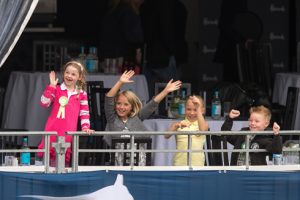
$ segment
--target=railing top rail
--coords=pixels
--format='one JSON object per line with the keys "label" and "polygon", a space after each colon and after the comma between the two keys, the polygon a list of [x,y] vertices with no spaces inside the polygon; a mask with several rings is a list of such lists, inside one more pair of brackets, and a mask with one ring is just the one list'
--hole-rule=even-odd
{"label": "railing top rail", "polygon": [[[138,136],[155,135],[163,135],[167,134],[180,135],[198,135],[196,134],[205,135],[224,135],[222,136],[231,135],[247,135],[251,134],[260,135],[274,135],[273,131],[222,131],[131,131],[127,132],[119,131],[97,131],[90,135],[134,135]],[[280,135],[300,135],[300,130],[286,130],[284,131],[280,131]],[[78,135],[80,136],[87,135],[87,133],[81,131],[77,132],[67,132],[67,134],[72,135]]]}
{"label": "railing top rail", "polygon": [[57,132],[53,132],[41,131],[0,131],[0,136],[16,136],[31,135],[57,135]]}

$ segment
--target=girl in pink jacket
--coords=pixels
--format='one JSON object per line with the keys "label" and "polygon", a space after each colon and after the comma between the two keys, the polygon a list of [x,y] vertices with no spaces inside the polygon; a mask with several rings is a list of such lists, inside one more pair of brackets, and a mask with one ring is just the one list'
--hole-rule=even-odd
{"label": "girl in pink jacket", "polygon": [[[89,111],[87,94],[84,90],[86,86],[85,78],[86,74],[86,70],[81,63],[74,61],[69,61],[63,68],[62,75],[63,73],[63,83],[59,85],[54,71],[49,72],[50,85],[48,85],[42,95],[40,104],[44,107],[49,107],[52,103],[52,108],[45,127],[45,131],[56,131],[58,134],[58,136],[65,136],[65,142],[68,142],[72,144],[72,137],[66,134],[67,131],[77,131],[78,116],[80,117],[81,123],[81,127],[82,131],[89,133],[95,132],[90,129]],[[55,166],[55,159],[56,155],[55,150],[51,145],[54,142],[56,142],[56,136],[50,136],[50,166]],[[71,157],[71,147],[66,150],[65,165],[70,167]],[[38,148],[40,149],[44,148],[44,140],[43,138]],[[43,157],[43,153],[39,152],[37,157]]]}

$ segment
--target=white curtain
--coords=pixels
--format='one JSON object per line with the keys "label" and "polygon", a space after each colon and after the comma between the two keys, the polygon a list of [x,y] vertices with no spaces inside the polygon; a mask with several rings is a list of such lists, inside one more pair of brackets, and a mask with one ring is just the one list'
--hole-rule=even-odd
{"label": "white curtain", "polygon": [[26,26],[39,0],[0,0],[0,67],[1,67],[11,52]]}

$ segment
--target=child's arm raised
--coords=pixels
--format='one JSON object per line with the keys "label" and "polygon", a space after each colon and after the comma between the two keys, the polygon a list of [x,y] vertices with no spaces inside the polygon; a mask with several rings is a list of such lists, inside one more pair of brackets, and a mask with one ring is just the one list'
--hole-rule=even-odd
{"label": "child's arm raised", "polygon": [[49,79],[50,83],[46,88],[41,97],[40,104],[41,106],[45,107],[49,107],[54,100],[55,99],[55,95],[56,87],[58,82],[58,78],[56,78],[56,75],[54,71],[51,71],[49,74]]}
{"label": "child's arm raised", "polygon": [[275,122],[273,124],[273,129],[274,135],[278,135],[280,130],[280,126]]}
{"label": "child's arm raised", "polygon": [[233,119],[238,117],[240,115],[240,111],[238,110],[232,109],[229,114],[227,118],[226,116],[226,118],[223,124],[222,123],[221,131],[230,131],[232,129],[233,123]]}
{"label": "child's arm raised", "polygon": [[116,95],[124,83],[131,83],[135,81],[129,79],[134,76],[134,71],[132,70],[128,70],[130,71],[125,71],[121,76],[120,78],[116,83],[110,90],[106,95],[106,96],[111,97],[117,96]]}
{"label": "child's arm raised", "polygon": [[158,103],[160,103],[168,94],[169,93],[179,89],[181,87],[182,83],[182,82],[178,80],[178,81],[173,82],[173,79],[171,79],[167,84],[165,88],[157,95],[154,97],[154,101]]}
{"label": "child's arm raised", "polygon": [[56,75],[54,71],[51,71],[49,74],[50,86],[54,88],[56,88],[56,86],[58,82],[58,78],[56,78]]}
{"label": "child's arm raised", "polygon": [[209,127],[208,123],[205,121],[204,117],[203,113],[204,115],[204,107],[201,106],[201,102],[200,102],[199,98],[198,98],[194,96],[190,96],[189,98],[190,98],[193,104],[194,104],[197,109],[197,119],[199,130],[200,131],[208,131]]}

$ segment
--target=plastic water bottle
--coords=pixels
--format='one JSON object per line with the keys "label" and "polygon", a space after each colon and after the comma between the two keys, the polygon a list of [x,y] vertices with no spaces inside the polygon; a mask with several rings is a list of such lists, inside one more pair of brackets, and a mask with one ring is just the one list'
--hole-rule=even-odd
{"label": "plastic water bottle", "polygon": [[[30,165],[30,152],[22,152],[20,158],[21,156],[21,165],[26,166]],[[23,141],[21,149],[24,150],[29,149],[28,144],[28,139],[27,137],[23,137]]]}
{"label": "plastic water bottle", "polygon": [[90,47],[89,49],[89,53],[86,58],[86,67],[88,72],[93,73],[98,72],[98,63],[97,48],[95,47]]}
{"label": "plastic water bottle", "polygon": [[178,104],[178,114],[182,117],[184,117],[185,113],[185,107],[186,95],[185,90],[182,90],[181,96],[180,100]]}
{"label": "plastic water bottle", "polygon": [[220,119],[221,117],[221,101],[219,97],[219,92],[217,91],[215,91],[214,98],[213,96],[211,107],[211,115],[213,119]]}
{"label": "plastic water bottle", "polygon": [[78,56],[78,61],[84,66],[86,66],[86,55],[84,51],[85,51],[85,50],[84,46],[81,46],[80,49],[80,54]]}

